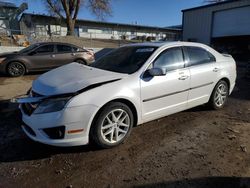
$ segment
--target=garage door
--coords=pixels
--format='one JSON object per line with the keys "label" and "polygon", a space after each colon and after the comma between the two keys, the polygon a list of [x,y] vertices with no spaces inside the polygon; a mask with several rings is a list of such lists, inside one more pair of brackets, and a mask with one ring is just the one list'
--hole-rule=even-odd
{"label": "garage door", "polygon": [[237,8],[221,11],[216,12],[214,13],[213,22],[213,27],[212,36],[215,37],[233,36],[246,35],[250,35],[250,6],[246,6],[248,7]]}

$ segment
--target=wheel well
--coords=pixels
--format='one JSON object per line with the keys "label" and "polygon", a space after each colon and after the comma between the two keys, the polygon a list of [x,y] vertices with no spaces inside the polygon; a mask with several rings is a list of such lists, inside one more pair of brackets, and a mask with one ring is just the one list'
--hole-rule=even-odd
{"label": "wheel well", "polygon": [[19,61],[12,61],[8,62],[5,68],[6,73],[7,71],[7,69],[10,63],[17,62],[23,65],[25,69],[25,73],[29,72],[28,71],[27,68],[23,62]]}
{"label": "wheel well", "polygon": [[85,59],[81,58],[78,58],[73,61],[75,61],[79,60],[84,61],[87,66],[87,61]]}
{"label": "wheel well", "polygon": [[112,102],[120,102],[127,105],[131,110],[134,116],[134,126],[136,126],[138,121],[138,116],[137,111],[133,103],[126,99],[116,99],[108,102],[99,109],[94,118],[93,122],[94,122],[104,107],[108,104]]}
{"label": "wheel well", "polygon": [[229,92],[230,90],[230,80],[228,78],[224,77],[225,78],[220,79],[226,82],[228,86]]}

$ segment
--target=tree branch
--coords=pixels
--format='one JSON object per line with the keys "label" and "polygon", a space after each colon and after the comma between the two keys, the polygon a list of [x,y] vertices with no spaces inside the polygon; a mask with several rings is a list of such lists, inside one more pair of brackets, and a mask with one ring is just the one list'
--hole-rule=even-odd
{"label": "tree branch", "polygon": [[73,19],[74,21],[76,19],[80,8],[80,0],[77,0],[74,14]]}
{"label": "tree branch", "polygon": [[71,18],[72,16],[73,11],[74,13],[75,5],[75,0],[69,0],[69,11]]}
{"label": "tree branch", "polygon": [[64,19],[63,15],[61,14],[59,10],[55,7],[51,1],[52,0],[46,0],[49,6],[59,17]]}
{"label": "tree branch", "polygon": [[66,16],[67,17],[69,18],[70,17],[69,8],[69,7],[66,0],[61,0],[62,5],[64,9]]}
{"label": "tree branch", "polygon": [[89,0],[89,7],[93,14],[97,16],[97,18],[101,19],[103,20],[105,16],[110,15],[111,15],[112,11],[111,10],[111,3],[110,5],[111,0]]}

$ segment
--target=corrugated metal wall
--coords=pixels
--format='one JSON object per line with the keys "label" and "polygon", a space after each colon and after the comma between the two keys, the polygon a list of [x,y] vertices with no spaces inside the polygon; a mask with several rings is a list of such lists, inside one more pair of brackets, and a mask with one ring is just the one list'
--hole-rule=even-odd
{"label": "corrugated metal wall", "polygon": [[[235,8],[239,7],[250,6],[250,0],[237,0],[239,1],[230,2],[201,8],[185,11],[183,13],[183,40],[186,41],[194,41],[201,42],[206,44],[210,44],[212,34],[213,22],[213,16],[214,12],[224,10]],[[220,26],[223,27],[223,25]]]}
{"label": "corrugated metal wall", "polygon": [[[213,20],[212,37],[216,37],[233,36],[250,35],[250,6],[244,6],[246,7],[234,8],[236,9],[231,9],[220,11],[215,12],[213,18]],[[220,26],[224,25],[223,26],[223,27]]]}

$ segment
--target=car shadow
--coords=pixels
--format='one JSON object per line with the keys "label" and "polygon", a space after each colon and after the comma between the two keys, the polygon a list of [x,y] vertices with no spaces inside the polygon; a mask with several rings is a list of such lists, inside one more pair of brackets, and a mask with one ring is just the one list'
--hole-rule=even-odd
{"label": "car shadow", "polygon": [[250,100],[250,94],[249,96],[250,90],[250,79],[246,77],[246,62],[240,62],[242,63],[237,63],[237,78],[235,87],[230,97],[233,98],[241,100]]}
{"label": "car shadow", "polygon": [[250,94],[249,96],[250,90],[250,79],[245,79],[247,78],[243,77],[241,78],[236,81],[236,85],[234,89],[234,90],[230,96],[231,97],[236,99],[245,100],[250,100]]}
{"label": "car shadow", "polygon": [[150,184],[135,186],[137,188],[185,188],[233,188],[250,188],[250,178],[246,177],[200,177],[202,178],[188,179],[184,179],[182,180],[165,182]]}

